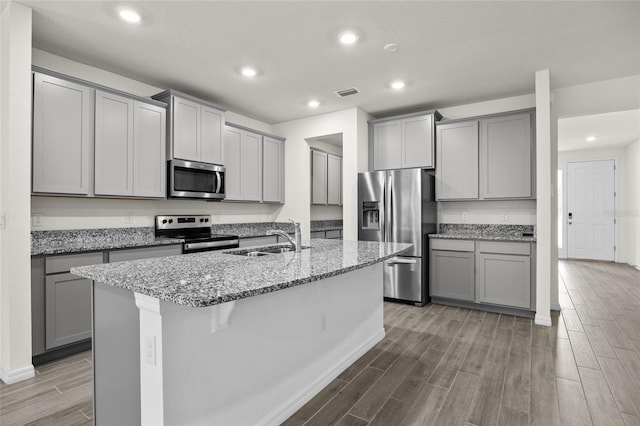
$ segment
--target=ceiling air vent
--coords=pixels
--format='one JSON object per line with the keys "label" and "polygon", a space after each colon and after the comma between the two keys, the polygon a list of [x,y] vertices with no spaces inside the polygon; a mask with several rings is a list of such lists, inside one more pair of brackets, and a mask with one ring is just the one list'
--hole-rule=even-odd
{"label": "ceiling air vent", "polygon": [[335,92],[339,97],[343,98],[354,95],[358,94],[360,92],[355,88],[346,88],[348,89],[339,90]]}

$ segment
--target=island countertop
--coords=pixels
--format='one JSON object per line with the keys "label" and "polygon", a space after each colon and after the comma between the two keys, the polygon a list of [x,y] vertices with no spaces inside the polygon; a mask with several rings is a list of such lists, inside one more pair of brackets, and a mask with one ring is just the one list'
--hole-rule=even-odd
{"label": "island countertop", "polygon": [[71,268],[71,273],[102,283],[189,307],[204,307],[241,299],[300,285],[363,268],[401,254],[411,248],[411,244],[315,239],[302,245],[311,247],[296,255],[292,252],[255,257],[228,254],[229,250],[208,252]]}

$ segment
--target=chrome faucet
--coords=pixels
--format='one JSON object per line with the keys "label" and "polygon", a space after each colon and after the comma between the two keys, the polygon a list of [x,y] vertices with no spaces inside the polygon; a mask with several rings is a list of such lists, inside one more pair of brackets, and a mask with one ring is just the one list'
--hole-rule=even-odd
{"label": "chrome faucet", "polygon": [[295,237],[294,235],[295,241],[291,238],[289,234],[284,231],[280,230],[268,230],[265,235],[277,235],[285,237],[289,242],[296,253],[301,253],[301,238],[300,223],[289,219],[294,225],[295,233]]}

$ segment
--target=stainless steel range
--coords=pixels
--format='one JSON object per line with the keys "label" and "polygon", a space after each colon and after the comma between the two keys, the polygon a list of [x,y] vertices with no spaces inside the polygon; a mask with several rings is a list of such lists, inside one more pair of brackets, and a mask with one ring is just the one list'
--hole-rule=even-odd
{"label": "stainless steel range", "polygon": [[184,239],[183,250],[184,254],[206,251],[234,248],[239,247],[239,240],[238,235],[211,234],[211,219],[210,215],[202,215],[180,216],[168,215],[170,216],[155,216],[155,234],[156,238],[175,238]]}

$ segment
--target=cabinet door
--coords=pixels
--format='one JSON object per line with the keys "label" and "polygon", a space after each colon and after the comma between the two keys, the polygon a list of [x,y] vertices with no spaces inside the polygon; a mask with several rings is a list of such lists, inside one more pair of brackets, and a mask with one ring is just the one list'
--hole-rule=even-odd
{"label": "cabinet door", "polygon": [[263,201],[267,202],[284,203],[284,141],[264,136],[263,141]]}
{"label": "cabinet door", "polygon": [[223,165],[223,137],[222,133],[224,121],[224,113],[214,108],[203,105],[201,105],[201,153],[200,160],[207,163],[219,164]]}
{"label": "cabinet door", "polygon": [[89,194],[89,182],[90,150],[93,143],[93,89],[50,76],[34,73],[33,123],[33,192],[80,194]]}
{"label": "cabinet door", "polygon": [[143,197],[153,197],[164,198],[166,194],[166,164],[165,159],[166,145],[166,109],[157,106],[134,101],[134,163],[133,172],[134,178],[133,195]]}
{"label": "cabinet door", "polygon": [[241,163],[242,161],[242,199],[248,201],[261,201],[262,197],[262,136],[257,134],[245,131],[243,134]]}
{"label": "cabinet door", "polygon": [[530,300],[530,289],[531,267],[529,256],[478,253],[477,258],[478,281],[477,279],[478,302],[487,303],[530,309],[531,305]]}
{"label": "cabinet door", "polygon": [[224,149],[225,179],[225,200],[242,200],[242,160],[242,131],[232,127],[225,127]]}
{"label": "cabinet door", "polygon": [[433,116],[431,115],[422,116],[409,118],[402,120],[403,130],[402,168],[412,168],[416,167],[425,168],[434,168]]}
{"label": "cabinet door", "polygon": [[430,292],[431,296],[470,301],[474,301],[475,295],[475,279],[474,260],[475,254],[472,252],[457,252],[449,251],[431,250],[430,255]]}
{"label": "cabinet door", "polygon": [[319,151],[312,150],[312,197],[311,204],[318,204],[327,205],[327,154]]}
{"label": "cabinet door", "polygon": [[134,101],[128,98],[96,90],[95,100],[95,195],[106,195],[133,196],[133,190],[134,144],[133,140],[134,120]]}
{"label": "cabinet door", "polygon": [[200,128],[201,117],[200,104],[177,97],[173,97],[173,136],[172,140],[173,146],[173,154],[174,158],[190,161],[200,161],[200,136],[201,126]]}
{"label": "cabinet door", "polygon": [[45,338],[46,334],[45,329],[46,324],[45,311],[45,266],[43,257],[31,257],[31,306],[32,348],[32,356],[40,355],[45,352]]}
{"label": "cabinet door", "polygon": [[482,198],[527,198],[532,196],[532,180],[531,176],[532,162],[532,152],[531,117],[528,113],[480,120],[481,134],[480,141],[481,151],[480,172],[481,194]]}
{"label": "cabinet door", "polygon": [[341,191],[342,181],[342,160],[340,157],[329,154],[327,156],[327,204],[332,205],[341,205],[342,203]]}
{"label": "cabinet door", "polygon": [[438,166],[436,170],[436,196],[438,200],[471,199],[478,199],[478,121],[454,123],[437,127],[437,162]]}
{"label": "cabinet door", "polygon": [[46,350],[91,338],[91,289],[92,281],[68,273],[47,276],[45,280],[46,314]]}
{"label": "cabinet door", "polygon": [[402,122],[400,120],[378,123],[373,124],[373,145],[374,153],[373,157],[374,165],[374,170],[394,169],[402,167]]}

